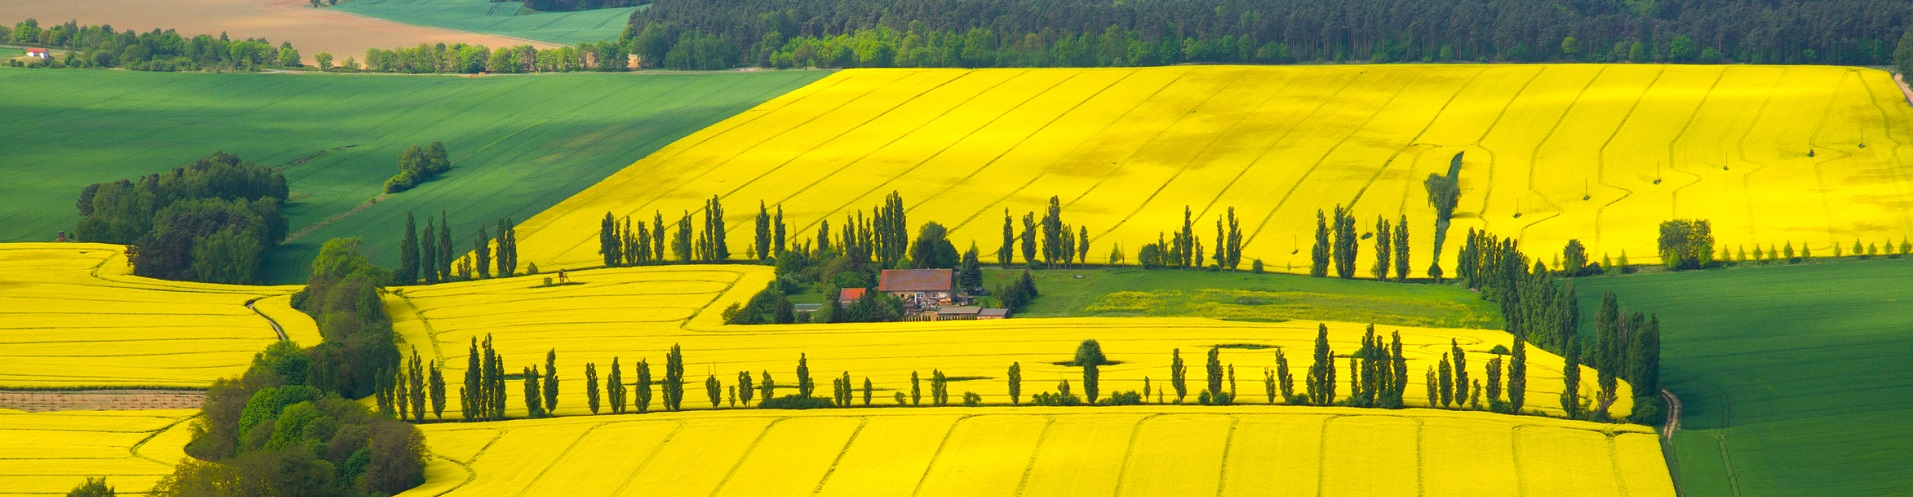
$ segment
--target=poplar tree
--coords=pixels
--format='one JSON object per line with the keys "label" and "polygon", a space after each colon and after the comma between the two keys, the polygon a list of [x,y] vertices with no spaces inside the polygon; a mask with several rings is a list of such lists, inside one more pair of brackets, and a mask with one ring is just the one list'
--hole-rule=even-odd
{"label": "poplar tree", "polygon": [[558,396],[559,383],[557,370],[555,364],[556,359],[555,349],[551,349],[548,353],[546,360],[545,374],[543,378],[544,383],[543,392],[544,405],[546,412],[555,412]]}
{"label": "poplar tree", "polygon": [[1445,353],[1438,364],[1439,396],[1440,402],[1442,407],[1450,407],[1454,399],[1455,387],[1449,353]]}
{"label": "poplar tree", "polygon": [[1020,405],[1020,387],[1021,379],[1020,362],[1013,362],[1009,369],[1007,374],[1008,382],[1008,392],[1012,399],[1013,405]]}
{"label": "poplar tree", "polygon": [[600,392],[597,372],[596,374],[595,363],[587,363],[584,374],[587,383],[586,386],[587,406],[593,415],[600,413]]}
{"label": "poplar tree", "polygon": [[[424,282],[429,284],[440,282],[439,275],[435,269],[437,265],[438,250],[436,241],[430,236],[426,236],[419,242],[421,247],[417,251],[421,260],[419,268],[414,270],[415,273],[422,269],[422,275]],[[434,231],[434,222],[429,217],[424,231],[429,234]]]}
{"label": "poplar tree", "polygon": [[1294,396],[1293,390],[1294,390],[1292,375],[1290,371],[1288,362],[1282,349],[1277,347],[1275,354],[1276,362],[1275,379],[1282,399],[1285,404],[1291,403]]}
{"label": "poplar tree", "polygon": [[863,403],[865,407],[869,407],[872,402],[873,390],[874,390],[872,381],[867,376],[864,380],[863,389]]}
{"label": "poplar tree", "polygon": [[1565,362],[1563,370],[1563,377],[1564,387],[1560,397],[1560,404],[1570,419],[1581,419],[1579,391],[1580,364],[1579,359],[1578,340],[1574,337],[1569,337],[1566,341],[1565,351],[1563,355]]}
{"label": "poplar tree", "polygon": [[1330,262],[1330,256],[1328,223],[1325,213],[1318,208],[1317,221],[1311,255],[1311,264],[1310,275],[1314,277],[1327,277],[1328,269]]}
{"label": "poplar tree", "polygon": [[709,374],[705,383],[704,382],[709,400],[713,408],[719,407],[722,399],[722,388],[720,383],[714,374]]}
{"label": "poplar tree", "polygon": [[1002,268],[1007,269],[1012,265],[1013,261],[1014,248],[1016,239],[1013,227],[1013,219],[1008,209],[1004,210],[1005,215],[1002,234],[1002,244],[997,255],[999,264]]}
{"label": "poplar tree", "polygon": [[682,406],[684,382],[683,361],[680,345],[674,344],[666,356],[665,376],[661,387],[664,406],[668,411],[679,411]]}
{"label": "poplar tree", "polygon": [[480,355],[477,342],[477,338],[473,335],[468,355],[468,360],[465,372],[464,383],[461,389],[460,406],[461,419],[465,421],[474,421],[480,418],[484,410],[480,401],[482,393]]}
{"label": "poplar tree", "polygon": [[679,220],[676,233],[673,239],[673,250],[680,263],[688,263],[693,261],[693,230],[690,213],[685,211],[683,217]]}
{"label": "poplar tree", "polygon": [[1392,231],[1390,223],[1383,217],[1378,216],[1376,225],[1374,249],[1375,257],[1370,271],[1373,278],[1379,281],[1387,280],[1389,271],[1392,266],[1390,259],[1394,253],[1391,235]]}
{"label": "poplar tree", "polygon": [[1307,379],[1308,395],[1312,404],[1320,406],[1331,405],[1335,398],[1335,367],[1333,363],[1333,352],[1328,343],[1326,324],[1319,324],[1315,346],[1313,360]]}
{"label": "poplar tree", "polygon": [[1239,219],[1235,214],[1235,210],[1232,206],[1227,209],[1227,225],[1229,234],[1226,243],[1228,247],[1226,265],[1231,272],[1238,269],[1242,259],[1242,248],[1244,240],[1239,224]]}
{"label": "poplar tree", "polygon": [[1523,333],[1517,333],[1511,353],[1508,369],[1508,381],[1509,413],[1519,414],[1525,402],[1525,389],[1526,379],[1525,375],[1526,341]]}
{"label": "poplar tree", "polygon": [[910,396],[912,405],[920,405],[920,401],[921,393],[919,376],[916,371],[912,371],[910,381],[911,387]]}
{"label": "poplar tree", "polygon": [[1398,221],[1394,226],[1393,239],[1394,256],[1393,257],[1397,282],[1406,282],[1410,268],[1408,233],[1408,225],[1405,214]]}
{"label": "poplar tree", "polygon": [[420,265],[420,242],[418,236],[413,213],[408,211],[403,237],[401,243],[401,260],[396,276],[397,282],[402,285],[410,285],[418,281]]}
{"label": "poplar tree", "polygon": [[647,361],[641,359],[635,366],[636,381],[634,385],[632,394],[634,404],[640,414],[647,412],[652,398],[652,378]]}
{"label": "poplar tree", "polygon": [[625,394],[625,387],[622,382],[622,373],[619,359],[615,356],[610,371],[606,378],[606,391],[612,414],[622,414],[625,410],[626,401]]}
{"label": "poplar tree", "polygon": [[1022,220],[1023,228],[1020,241],[1021,245],[1021,250],[1025,263],[1033,265],[1036,263],[1037,251],[1037,232],[1036,221],[1033,213],[1026,213]]}
{"label": "poplar tree", "polygon": [[773,235],[774,251],[773,256],[781,256],[786,250],[786,225],[783,218],[783,212],[780,204],[775,213],[773,224]]}
{"label": "poplar tree", "polygon": [[600,253],[605,267],[615,267],[621,265],[623,258],[623,238],[619,232],[619,225],[613,214],[608,210],[601,221],[600,234]]}
{"label": "poplar tree", "polygon": [[1336,205],[1335,212],[1333,258],[1337,277],[1344,279],[1353,279],[1357,266],[1358,239],[1359,235],[1351,209]]}
{"label": "poplar tree", "polygon": [[1466,396],[1466,390],[1471,383],[1468,376],[1466,352],[1458,346],[1456,339],[1451,338],[1451,358],[1454,370],[1454,381],[1457,391],[1456,403],[1461,404],[1461,398]]}
{"label": "poplar tree", "polygon": [[430,396],[432,405],[432,409],[436,420],[442,421],[447,401],[446,392],[446,387],[442,373],[439,367],[435,362],[430,365],[430,384]]}
{"label": "poplar tree", "polygon": [[535,367],[529,366],[523,369],[523,384],[525,400],[529,418],[538,418],[544,416],[539,380],[540,376]]}
{"label": "poplar tree", "polygon": [[761,395],[762,402],[767,402],[774,399],[775,382],[768,370],[762,372],[760,385]]}
{"label": "poplar tree", "polygon": [[742,404],[748,406],[753,398],[755,391],[752,382],[752,374],[747,371],[740,371],[737,376],[737,386],[739,398]]}
{"label": "poplar tree", "polygon": [[766,262],[772,259],[771,221],[767,205],[760,199],[760,210],[755,219],[755,237],[754,241],[755,255],[760,262]]}
{"label": "poplar tree", "polygon": [[1440,397],[1438,391],[1438,380],[1436,370],[1434,366],[1430,366],[1427,370],[1425,377],[1425,382],[1428,407],[1433,408],[1440,407]]}
{"label": "poplar tree", "polygon": [[1501,376],[1502,360],[1499,356],[1486,362],[1486,372],[1487,376],[1486,391],[1491,411],[1501,412],[1505,410],[1501,398],[1502,380]]}
{"label": "poplar tree", "polygon": [[422,360],[413,346],[412,356],[409,362],[408,385],[408,394],[413,421],[423,421],[427,400],[426,372]]}
{"label": "poplar tree", "polygon": [[[666,240],[665,236],[666,230],[665,224],[660,211],[654,211],[654,217],[650,233],[653,245],[651,260],[662,263],[667,259],[666,254]],[[681,227],[686,225],[680,224]]]}
{"label": "poplar tree", "polygon": [[1643,328],[1630,339],[1629,348],[1630,364],[1629,381],[1634,390],[1633,395],[1637,398],[1650,398],[1659,394],[1659,370],[1660,336],[1658,316],[1651,316]]}
{"label": "poplar tree", "polygon": [[1206,362],[1207,384],[1207,391],[1214,404],[1223,405],[1228,403],[1223,395],[1222,385],[1224,377],[1224,371],[1219,359],[1220,347],[1212,347],[1207,354]]}
{"label": "poplar tree", "polygon": [[1403,345],[1399,331],[1394,331],[1392,335],[1390,349],[1392,358],[1391,367],[1394,379],[1394,388],[1390,398],[1391,402],[1388,407],[1395,408],[1405,407],[1405,398],[1407,379],[1407,364],[1403,349]]}
{"label": "poplar tree", "polygon": [[799,397],[810,398],[814,390],[814,383],[811,378],[809,369],[807,363],[807,355],[800,353],[800,359],[796,369],[798,393]]}
{"label": "poplar tree", "polygon": [[496,265],[498,277],[507,278],[515,275],[518,266],[516,257],[515,240],[515,228],[510,217],[506,217],[499,220],[499,232],[495,246],[496,254],[493,260]]}

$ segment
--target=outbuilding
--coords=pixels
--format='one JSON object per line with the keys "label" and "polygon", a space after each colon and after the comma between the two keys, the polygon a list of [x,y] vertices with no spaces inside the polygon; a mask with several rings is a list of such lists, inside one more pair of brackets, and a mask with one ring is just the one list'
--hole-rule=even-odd
{"label": "outbuilding", "polygon": [[29,57],[41,59],[50,59],[50,54],[45,48],[27,48],[27,56]]}

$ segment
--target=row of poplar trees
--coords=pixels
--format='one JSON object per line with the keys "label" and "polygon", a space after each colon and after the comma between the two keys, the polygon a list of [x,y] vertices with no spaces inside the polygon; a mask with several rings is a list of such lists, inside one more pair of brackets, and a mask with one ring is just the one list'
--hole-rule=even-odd
{"label": "row of poplar trees", "polygon": [[1145,245],[1138,250],[1138,263],[1145,268],[1197,268],[1210,267],[1216,269],[1236,270],[1242,261],[1241,249],[1244,241],[1234,209],[1230,207],[1217,217],[1214,251],[1209,257],[1213,264],[1205,263],[1203,245],[1193,229],[1193,212],[1186,205],[1181,228],[1166,237],[1160,233],[1156,243]]}
{"label": "row of poplar trees", "polygon": [[[1331,267],[1338,278],[1353,279],[1358,270],[1359,239],[1363,236],[1351,209],[1337,204],[1334,208],[1332,218],[1324,211],[1318,209],[1318,218],[1311,255],[1311,277],[1328,277]],[[1404,214],[1396,223],[1378,216],[1373,233],[1374,259],[1369,269],[1370,276],[1377,280],[1389,280],[1392,268],[1394,281],[1406,281],[1410,267],[1407,219]]]}
{"label": "row of poplar trees", "polygon": [[406,285],[421,283],[429,284],[467,279],[492,277],[494,266],[499,277],[512,277],[519,268],[516,246],[515,227],[510,216],[497,220],[498,235],[495,239],[488,233],[489,225],[480,226],[473,239],[471,257],[455,255],[452,232],[445,213],[441,211],[436,227],[428,214],[426,225],[422,233],[418,230],[413,212],[408,212],[400,249],[400,265],[394,274],[395,284]]}

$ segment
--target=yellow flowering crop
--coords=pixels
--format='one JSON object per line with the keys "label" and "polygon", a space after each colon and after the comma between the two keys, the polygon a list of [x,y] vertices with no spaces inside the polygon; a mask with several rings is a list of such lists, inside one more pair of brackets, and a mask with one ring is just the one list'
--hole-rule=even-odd
{"label": "yellow flowering crop", "polygon": [[34,413],[0,409],[0,474],[0,496],[62,495],[89,477],[104,477],[123,494],[145,493],[162,477],[172,473],[174,464],[185,457],[184,448],[191,436],[188,421],[198,410],[118,411],[74,411]]}
{"label": "yellow flowering crop", "polygon": [[1785,66],[1536,64],[1249,67],[1212,66],[1105,69],[845,70],[693,134],[517,226],[523,260],[549,268],[599,265],[595,233],[606,211],[646,220],[661,211],[669,224],[715,194],[725,200],[731,254],[745,255],[759,201],[783,207],[794,238],[812,237],[820,220],[841,226],[847,213],[876,206],[893,189],[906,199],[911,224],[935,220],[949,227],[958,248],[977,241],[986,260],[994,260],[1004,209],[1019,217],[1060,196],[1066,222],[1090,229],[1090,260],[1099,263],[1116,243],[1130,252],[1181,226],[1184,205],[1192,209],[1198,237],[1211,246],[1216,216],[1234,206],[1246,238],[1244,260],[1260,258],[1274,271],[1306,271],[1316,210],[1351,204],[1365,230],[1376,216],[1408,216],[1414,273],[1428,268],[1433,219],[1421,182],[1431,173],[1445,173],[1454,154],[1465,151],[1460,202],[1443,257],[1451,273],[1461,234],[1471,227],[1521,239],[1531,255],[1558,254],[1567,239],[1580,239],[1594,259],[1626,253],[1634,264],[1656,261],[1657,224],[1672,218],[1710,218],[1720,247],[1811,246],[1817,255],[1863,243],[1898,242],[1913,234],[1906,142],[1913,113],[1885,72],[1855,67]]}
{"label": "yellow flowering crop", "polygon": [[[725,386],[734,385],[740,370],[752,372],[754,385],[769,370],[782,395],[794,393],[797,358],[805,353],[818,396],[829,398],[831,380],[849,372],[860,405],[864,378],[873,381],[873,405],[895,405],[894,392],[909,392],[911,372],[919,375],[922,403],[929,404],[933,369],[960,380],[949,383],[951,403],[960,403],[964,392],[975,392],[988,404],[1009,404],[1006,373],[1012,362],[1021,364],[1023,402],[1038,392],[1055,392],[1060,381],[1070,380],[1073,393],[1082,394],[1081,368],[1064,366],[1081,340],[1096,338],[1109,358],[1122,363],[1101,368],[1101,393],[1144,390],[1143,379],[1150,379],[1150,400],[1176,401],[1168,379],[1172,349],[1179,349],[1187,367],[1188,403],[1194,403],[1206,383],[1205,362],[1208,349],[1222,344],[1221,363],[1235,366],[1237,404],[1267,404],[1263,370],[1275,367],[1274,347],[1285,350],[1298,394],[1303,390],[1318,322],[1241,322],[1194,318],[1062,318],[967,321],[752,326],[722,324],[719,311],[763,288],[772,278],[771,267],[728,265],[603,269],[571,272],[573,285],[542,287],[540,276],[496,279],[406,288],[385,301],[405,349],[442,362],[453,391],[465,372],[470,341],[490,335],[511,373],[530,365],[543,368],[547,351],[557,350],[561,415],[586,414],[583,373],[586,362],[596,363],[600,378],[607,376],[613,357],[620,358],[626,383],[635,381],[634,363],[648,359],[654,379],[662,380],[665,352],[675,343],[683,348],[686,366],[685,409],[710,409],[702,381],[712,374]],[[1486,365],[1495,346],[1511,347],[1512,336],[1499,330],[1403,327],[1377,323],[1378,335],[1401,331],[1408,364],[1407,405],[1427,405],[1424,372],[1449,351],[1451,338],[1467,351],[1469,378],[1487,384]],[[1526,409],[1559,416],[1561,358],[1529,346]],[[1338,399],[1350,393],[1347,355],[1356,351],[1367,323],[1327,323],[1336,357]],[[1624,382],[1611,412],[1620,418],[1631,411],[1631,394]],[[1595,371],[1582,367],[1583,399],[1594,396]],[[512,416],[523,416],[523,405],[514,382],[509,406]]]}
{"label": "yellow flowering crop", "polygon": [[290,308],[289,296],[298,286],[241,286],[167,281],[131,276],[121,245],[71,243],[0,243],[0,378],[0,386],[11,387],[205,387],[218,378],[240,376],[254,355],[278,338],[266,320],[245,307],[248,301],[283,326],[289,338],[306,345],[318,344],[319,334],[310,317]]}
{"label": "yellow flowering crop", "polygon": [[756,410],[567,417],[497,422],[423,425],[432,453],[427,484],[401,496],[557,494],[583,496],[827,495],[1098,496],[1274,495],[1671,496],[1675,493],[1651,428],[1472,412],[1273,406],[1217,408],[1190,406],[1136,406],[1092,408],[947,408],[780,411]]}

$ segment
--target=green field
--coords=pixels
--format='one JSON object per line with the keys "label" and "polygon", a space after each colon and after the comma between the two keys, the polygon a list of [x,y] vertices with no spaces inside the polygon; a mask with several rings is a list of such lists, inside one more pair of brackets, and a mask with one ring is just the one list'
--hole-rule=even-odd
{"label": "green field", "polygon": [[569,45],[613,39],[623,31],[636,7],[599,9],[575,12],[537,12],[523,7],[521,2],[492,2],[485,0],[355,0],[341,3],[333,8],[346,12],[411,24],[501,35]]}
{"label": "green field", "polygon": [[[1682,428],[1675,440],[1678,484],[1684,496],[1857,495],[1902,495],[1913,486],[1913,460],[1907,453],[1913,439],[1913,318],[1913,260],[1868,261],[1576,279],[1584,318],[1596,312],[1603,292],[1616,292],[1624,306],[1658,314],[1663,323],[1662,380],[1683,402]],[[1591,336],[1591,318],[1586,318],[1583,333]]]}
{"label": "green field", "polygon": [[0,60],[9,59],[25,55],[25,51],[23,48],[6,46],[0,46]]}
{"label": "green field", "polygon": [[[1500,329],[1499,310],[1473,293],[1452,285],[1405,284],[1279,274],[1117,268],[1031,271],[1041,295],[1019,317],[1117,316],[1188,316],[1249,321],[1277,321],[1299,319],[1398,324],[1412,326]],[[985,287],[992,289],[1021,275],[1021,270],[985,269]]]}
{"label": "green field", "polygon": [[397,171],[394,159],[406,146],[444,141],[455,164],[448,174],[292,240],[269,257],[267,273],[274,282],[302,281],[306,263],[324,240],[333,237],[365,237],[368,254],[381,264],[396,265],[399,236],[406,211],[450,211],[456,241],[467,248],[476,225],[509,215],[522,220],[591,185],[674,140],[825,75],[821,72],[669,74],[574,74],[498,77],[343,75],[188,74],[111,71],[0,69],[0,134],[9,137],[0,196],[0,241],[46,241],[78,222],[73,200],[86,184],[161,172],[216,151],[232,152],[249,161],[284,166],[294,197],[287,211],[294,232],[350,210],[379,195],[383,182]]}

